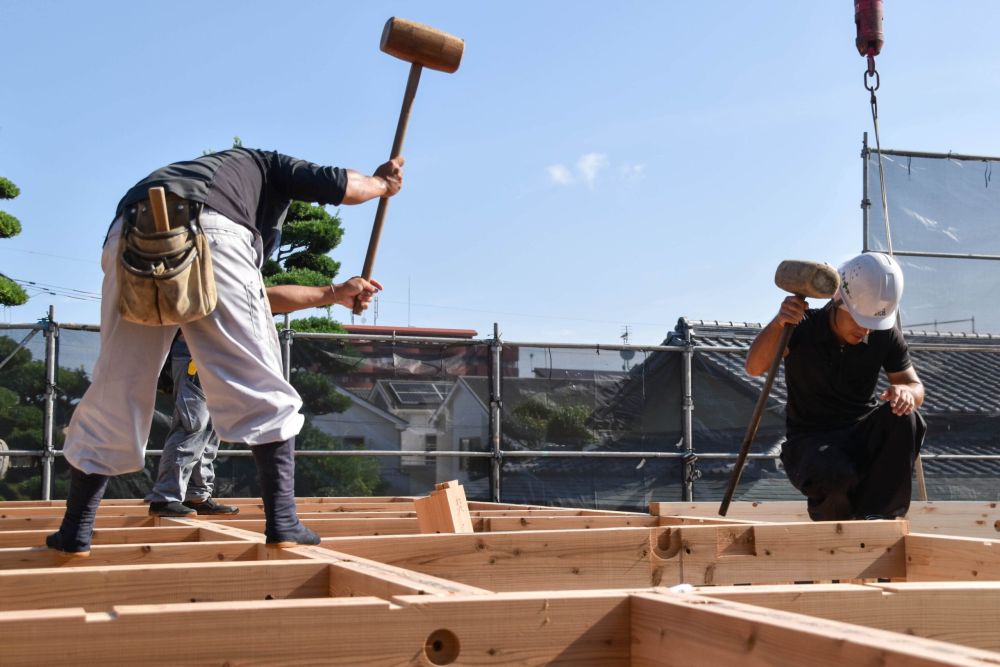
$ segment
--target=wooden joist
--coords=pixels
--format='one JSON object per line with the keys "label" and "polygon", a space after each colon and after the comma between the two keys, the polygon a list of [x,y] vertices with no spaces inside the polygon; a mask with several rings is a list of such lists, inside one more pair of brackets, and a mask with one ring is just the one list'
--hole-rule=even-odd
{"label": "wooden joist", "polygon": [[700,595],[726,599],[771,609],[777,609],[988,650],[1000,652],[1000,582],[975,584],[966,582],[904,583],[875,583],[863,585],[828,584],[769,586],[730,586],[708,587],[697,590]]}
{"label": "wooden joist", "polygon": [[[913,501],[906,518],[910,525],[910,532],[1000,539],[1000,507],[996,501],[984,502],[974,501],[923,502]],[[732,504],[725,519],[759,522],[806,522],[810,520],[803,501],[777,501],[773,502],[741,502]],[[650,514],[663,517],[702,517],[720,520],[717,503],[652,502],[650,506]]]}
{"label": "wooden joist", "polygon": [[[997,653],[721,599],[672,594],[661,589],[647,592],[599,591],[528,593],[446,597],[400,596],[391,602],[368,597],[258,600],[224,603],[121,605],[102,613],[72,608],[23,614],[0,613],[0,632],[5,638],[5,665],[46,664],[65,660],[65,646],[72,646],[75,663],[108,665],[206,663],[496,665],[525,664],[606,667],[661,667],[699,665],[946,665],[996,665]],[[158,650],[150,650],[149,636],[183,637]]]}
{"label": "wooden joist", "polygon": [[999,656],[995,653],[872,628],[702,596],[664,593],[642,593],[631,596],[631,667],[653,667],[695,665],[739,665],[748,667],[785,666],[903,665],[917,667],[948,665],[993,665]]}
{"label": "wooden joist", "polygon": [[[653,503],[653,514],[471,502],[468,507],[472,533],[418,534],[417,497],[299,499],[301,518],[324,538],[321,546],[278,549],[265,546],[260,499],[224,500],[242,507],[235,517],[162,518],[146,516],[147,506],[136,500],[110,501],[100,510],[91,558],[68,560],[41,545],[65,511],[60,501],[1,504],[0,559],[0,630],[3,664],[56,662],[70,653],[79,663],[136,664],[279,662],[362,664],[570,664],[574,665],[809,664],[1000,664],[1000,555],[1000,541],[920,533],[905,521],[809,523],[802,503],[734,503],[725,519],[695,503]],[[914,524],[992,530],[990,504],[914,504]],[[149,636],[184,636],[161,651],[149,651]],[[684,583],[697,587],[684,596],[663,587]]]}

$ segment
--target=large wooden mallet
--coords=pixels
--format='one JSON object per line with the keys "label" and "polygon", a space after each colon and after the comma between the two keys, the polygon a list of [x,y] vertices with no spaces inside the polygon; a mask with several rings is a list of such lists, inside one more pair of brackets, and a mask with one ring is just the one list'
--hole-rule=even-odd
{"label": "large wooden mallet", "polygon": [[[779,288],[804,298],[833,298],[840,285],[840,276],[836,269],[829,264],[797,260],[785,260],[779,264],[775,277],[775,283]],[[763,414],[770,391],[794,328],[787,325],[783,328],[775,354],[743,440],[735,466],[719,510],[720,516],[725,516],[737,488],[743,468]]]}
{"label": "large wooden mallet", "polygon": [[[409,75],[405,90],[400,114],[390,155],[390,160],[397,158],[401,153],[411,108],[423,67],[452,74],[458,69],[464,50],[464,40],[420,23],[394,17],[388,20],[382,33],[380,49],[384,52],[411,63]],[[363,269],[362,275],[367,281],[371,277],[380,237],[389,199],[383,196],[379,202]],[[353,314],[361,314],[360,301],[356,299]]]}

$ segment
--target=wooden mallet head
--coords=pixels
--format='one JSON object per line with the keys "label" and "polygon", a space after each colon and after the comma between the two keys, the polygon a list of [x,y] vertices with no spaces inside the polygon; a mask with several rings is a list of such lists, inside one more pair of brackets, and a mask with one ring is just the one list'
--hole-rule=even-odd
{"label": "wooden mallet head", "polygon": [[838,271],[833,267],[825,263],[800,260],[785,260],[780,263],[775,274],[775,283],[779,288],[802,297],[819,298],[832,298],[840,287],[840,277]]}
{"label": "wooden mallet head", "polygon": [[442,72],[453,73],[458,69],[464,50],[464,40],[426,25],[392,16],[386,23],[382,34],[380,48],[384,52],[411,63]]}

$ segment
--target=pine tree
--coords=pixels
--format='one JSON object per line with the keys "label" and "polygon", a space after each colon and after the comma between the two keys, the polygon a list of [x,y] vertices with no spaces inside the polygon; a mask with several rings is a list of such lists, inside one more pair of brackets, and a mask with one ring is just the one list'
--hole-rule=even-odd
{"label": "pine tree", "polygon": [[[10,278],[0,273],[0,305],[7,306],[15,306],[24,304],[29,298],[23,288]],[[4,211],[0,211],[0,238],[10,238],[17,235],[21,232],[21,224],[17,218]],[[12,199],[17,197],[20,193],[19,189],[12,181],[0,176],[0,199]]]}

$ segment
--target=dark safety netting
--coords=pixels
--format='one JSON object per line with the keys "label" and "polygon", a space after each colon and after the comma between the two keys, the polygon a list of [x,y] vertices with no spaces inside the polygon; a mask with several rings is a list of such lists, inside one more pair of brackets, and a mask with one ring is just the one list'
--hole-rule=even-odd
{"label": "dark safety netting", "polygon": [[[749,378],[744,369],[745,354],[760,325],[681,320],[661,346],[634,348],[504,343],[489,340],[381,339],[296,333],[289,340],[291,381],[303,397],[306,425],[297,440],[296,489],[299,496],[423,496],[439,481],[459,479],[470,499],[602,509],[644,510],[650,501],[719,501],[726,487],[764,378]],[[929,424],[924,466],[930,500],[1000,500],[1000,339],[985,335],[908,332],[914,364],[928,391],[922,411]],[[0,437],[9,449],[28,454],[3,457],[7,467],[0,468],[0,499],[34,499],[43,496],[42,454],[45,404],[45,333],[41,330],[0,372]],[[56,377],[52,415],[55,459],[50,496],[65,497],[67,467],[59,455],[69,417],[89,383],[99,343],[97,332],[60,327],[55,341]],[[784,435],[785,382],[779,373],[736,493],[735,500],[803,500],[788,482],[777,458]],[[143,497],[151,488],[172,411],[170,395],[160,391],[144,471],[114,478],[107,497]],[[257,496],[256,471],[245,445],[224,443],[215,467],[218,497]],[[5,358],[31,331],[30,325],[0,332],[0,350]]]}
{"label": "dark safety netting", "polygon": [[628,349],[529,347],[515,345],[517,368],[502,377],[502,411],[501,428],[504,451],[501,500],[508,502],[623,510],[646,509],[650,500],[681,499],[683,442],[681,356],[677,350],[663,351]]}
{"label": "dark safety netting", "polygon": [[490,458],[478,456],[490,451],[489,406],[490,347],[480,342],[442,342],[431,339],[412,342],[356,339],[344,340],[307,334],[294,336],[291,360],[291,381],[303,397],[306,425],[296,444],[300,452],[332,450],[367,452],[369,456],[300,456],[297,462],[299,495],[426,495],[436,482],[455,479],[464,483],[468,498],[490,500]]}

